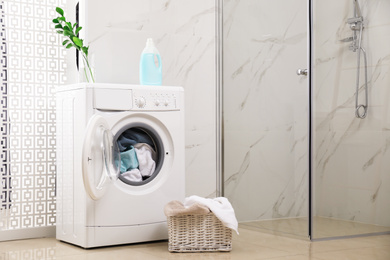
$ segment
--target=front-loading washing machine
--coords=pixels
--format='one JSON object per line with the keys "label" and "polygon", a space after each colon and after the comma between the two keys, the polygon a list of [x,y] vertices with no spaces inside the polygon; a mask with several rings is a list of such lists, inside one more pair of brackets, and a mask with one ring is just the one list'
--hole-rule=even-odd
{"label": "front-loading washing machine", "polygon": [[185,195],[184,134],[184,93],[182,87],[128,85],[96,83],[95,84],[82,83],[57,87],[57,207],[56,238],[85,248],[168,239],[166,216],[163,211],[165,204],[172,200],[183,200]]}

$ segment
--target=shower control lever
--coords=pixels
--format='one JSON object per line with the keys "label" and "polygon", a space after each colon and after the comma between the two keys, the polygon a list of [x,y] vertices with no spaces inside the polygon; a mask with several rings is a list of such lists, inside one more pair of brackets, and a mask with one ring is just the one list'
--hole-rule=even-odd
{"label": "shower control lever", "polygon": [[351,42],[355,40],[355,38],[353,37],[349,37],[342,39],[339,41],[344,42]]}
{"label": "shower control lever", "polygon": [[297,75],[302,75],[307,76],[308,74],[308,70],[306,69],[299,69],[296,71]]}

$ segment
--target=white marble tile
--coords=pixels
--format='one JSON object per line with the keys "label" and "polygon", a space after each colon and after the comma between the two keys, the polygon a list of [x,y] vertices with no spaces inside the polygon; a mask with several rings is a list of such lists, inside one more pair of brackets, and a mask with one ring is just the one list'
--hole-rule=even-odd
{"label": "white marble tile", "polygon": [[173,0],[174,5],[175,9],[175,34],[191,36],[199,36],[207,38],[215,38],[215,2],[207,0]]}
{"label": "white marble tile", "polygon": [[[226,195],[232,202],[239,220],[243,221],[295,216],[307,213],[307,206],[304,202],[307,197],[307,170],[300,171],[307,166],[307,124],[308,120],[307,99],[307,81],[297,76],[295,71],[299,68],[306,68],[306,10],[304,1],[281,2],[277,1],[224,1],[224,117],[225,189]],[[279,12],[282,4],[290,12]],[[299,155],[294,152],[300,150]]]}
{"label": "white marble tile", "polygon": [[175,56],[172,66],[174,72],[172,79],[175,85],[179,84],[185,87],[186,121],[186,190],[187,195],[196,194],[202,196],[215,196],[216,188],[216,102],[216,96],[215,81],[216,77],[215,56],[215,28],[214,24],[215,18],[215,9],[214,2],[206,1],[198,1],[195,5],[195,1],[173,1],[175,13],[175,33],[173,37],[175,46]]}
{"label": "white marble tile", "polygon": [[372,198],[374,199],[377,206],[375,213],[375,223],[378,223],[378,225],[389,226],[390,207],[389,203],[390,191],[389,186],[390,188],[390,165],[388,162],[388,158],[390,158],[390,131],[384,131],[382,135],[382,140],[383,144],[381,152],[382,153],[380,165],[380,173],[378,177],[378,185],[374,193]]}
{"label": "white marble tile", "polygon": [[210,133],[210,131],[195,130],[193,131],[186,131],[186,193],[188,196],[193,195],[197,195],[207,197],[216,197],[215,152],[215,137],[214,133]]}

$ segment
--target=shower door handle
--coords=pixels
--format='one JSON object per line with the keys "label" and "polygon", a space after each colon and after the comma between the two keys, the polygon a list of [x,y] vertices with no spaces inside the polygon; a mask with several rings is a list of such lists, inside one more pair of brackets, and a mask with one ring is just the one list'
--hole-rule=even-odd
{"label": "shower door handle", "polygon": [[307,76],[308,72],[308,70],[306,69],[299,69],[296,71],[297,75],[302,75]]}

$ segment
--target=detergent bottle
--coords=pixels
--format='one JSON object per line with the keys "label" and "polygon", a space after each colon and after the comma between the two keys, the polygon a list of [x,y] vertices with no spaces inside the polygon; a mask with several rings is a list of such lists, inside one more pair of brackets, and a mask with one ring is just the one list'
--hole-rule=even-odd
{"label": "detergent bottle", "polygon": [[147,38],[146,45],[141,55],[140,64],[140,85],[162,85],[162,69],[161,58],[159,53],[153,42],[152,38]]}

